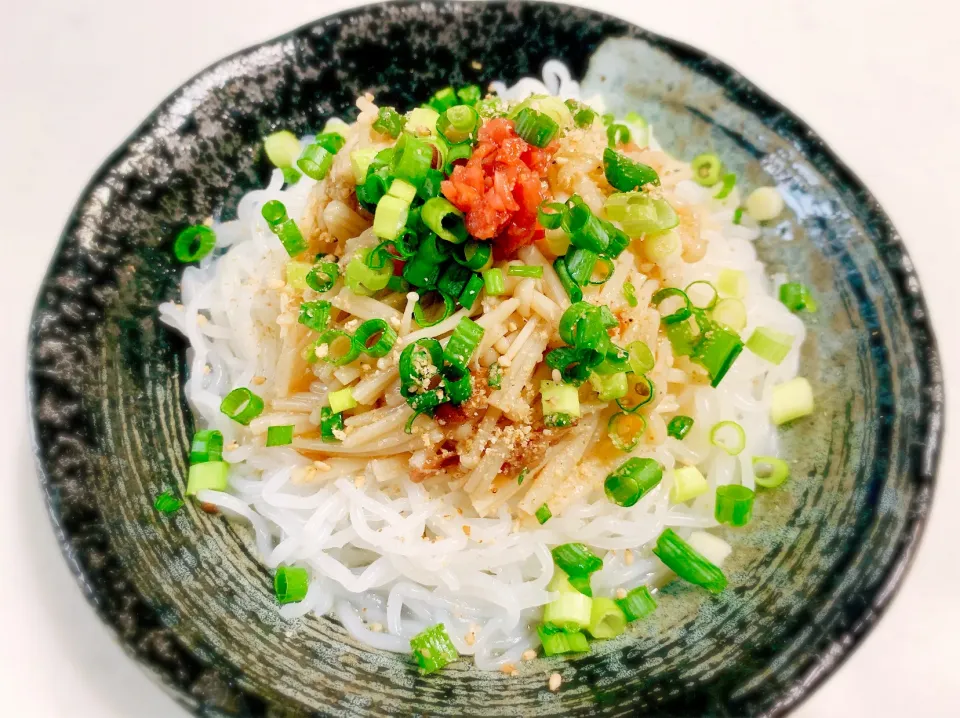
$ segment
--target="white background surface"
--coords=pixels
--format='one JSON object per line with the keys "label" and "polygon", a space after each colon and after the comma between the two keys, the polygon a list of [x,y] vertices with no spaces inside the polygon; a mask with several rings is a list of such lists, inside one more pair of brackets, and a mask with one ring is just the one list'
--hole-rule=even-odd
{"label": "white background surface", "polygon": [[[166,0],[160,4],[118,0],[6,0],[0,28],[0,317],[6,352],[0,355],[0,487],[0,714],[13,716],[101,718],[179,716],[184,714],[122,653],[85,603],[59,552],[43,506],[28,445],[24,400],[25,338],[36,289],[73,203],[98,165],[171,90],[219,57],[353,3],[298,0]],[[640,2],[583,2],[701,48],[730,63],[809,122],[870,186],[907,241],[934,317],[951,393],[951,419],[957,422],[960,395],[958,301],[957,169],[960,164],[960,55],[953,3],[927,0],[756,0]],[[849,661],[795,714],[802,717],[873,718],[905,714],[925,717],[960,715],[956,675],[960,660],[958,525],[949,513],[959,502],[957,431],[946,440],[933,516],[914,567],[885,619]]]}

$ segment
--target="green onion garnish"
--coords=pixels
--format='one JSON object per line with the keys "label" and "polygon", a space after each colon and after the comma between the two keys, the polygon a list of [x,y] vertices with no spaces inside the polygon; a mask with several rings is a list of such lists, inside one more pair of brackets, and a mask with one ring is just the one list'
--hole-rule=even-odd
{"label": "green onion garnish", "polygon": [[642,414],[623,411],[610,416],[607,427],[608,436],[612,444],[618,449],[624,452],[629,452],[638,446],[646,429],[646,421]]}
{"label": "green onion garnish", "polygon": [[792,346],[794,337],[788,334],[766,327],[757,327],[746,343],[746,348],[761,358],[778,366],[789,352]]}
{"label": "green onion garnish", "polygon": [[292,444],[293,438],[294,425],[283,425],[279,426],[271,426],[267,428],[266,443],[266,447],[280,446],[284,446]]}
{"label": "green onion garnish", "polygon": [[543,267],[538,265],[510,265],[508,268],[508,275],[513,276],[535,278],[542,278],[543,274]]}
{"label": "green onion garnish", "polygon": [[665,565],[686,581],[705,588],[712,593],[720,593],[726,588],[727,580],[721,569],[706,559],[678,536],[673,530],[668,528],[659,536],[653,551]]}
{"label": "green onion garnish", "polygon": [[685,320],[692,316],[693,306],[687,294],[683,291],[676,288],[669,287],[659,290],[653,295],[651,301],[652,305],[658,308],[661,303],[671,297],[677,297],[681,299],[683,304],[675,310],[667,314],[662,316],[662,322],[666,324],[674,324]]}
{"label": "green onion garnish", "polygon": [[555,229],[560,228],[566,212],[567,208],[565,204],[558,202],[552,202],[544,201],[538,208],[538,220],[541,226],[545,229]]}
{"label": "green onion garnish", "polygon": [[576,284],[580,286],[584,286],[588,284],[593,274],[594,267],[598,259],[597,253],[591,250],[575,246],[567,252],[564,258],[569,275]]}
{"label": "green onion garnish", "polygon": [[629,356],[630,367],[636,374],[641,375],[651,370],[655,365],[655,360],[652,352],[646,343],[638,340],[627,345],[627,349]]}
{"label": "green onion garnish", "polygon": [[182,230],[175,239],[174,246],[174,254],[178,261],[185,263],[198,261],[208,255],[214,248],[216,241],[216,236],[212,229],[204,225],[193,225]]}
{"label": "green onion garnish", "polygon": [[191,465],[188,472],[187,488],[185,494],[190,497],[202,490],[224,491],[227,487],[227,477],[229,466],[225,461],[210,461],[203,463]]}
{"label": "green onion garnish", "polygon": [[460,246],[459,250],[454,252],[454,260],[473,271],[478,271],[487,270],[492,262],[492,247],[490,242],[480,242],[471,240]]}
{"label": "green onion garnish", "polygon": [[475,302],[484,287],[484,281],[480,274],[472,273],[459,297],[459,304],[466,309],[472,309]]}
{"label": "green onion garnish", "polygon": [[557,412],[544,416],[544,422],[545,426],[553,428],[564,428],[569,426],[574,422],[574,418],[569,414],[561,412]]}
{"label": "green onion garnish", "polygon": [[456,105],[442,113],[437,123],[437,130],[449,143],[454,145],[472,140],[480,123],[479,115],[474,108],[466,105]]}
{"label": "green onion garnish", "polygon": [[398,138],[404,128],[406,121],[393,107],[379,107],[377,120],[373,123],[372,128],[375,132],[386,134],[393,138]]}
{"label": "green onion garnish", "polygon": [[[743,349],[743,344],[737,334],[722,328],[714,326],[706,329],[693,354],[693,360],[705,368],[711,378],[711,386],[715,387],[719,384]],[[736,300],[723,300],[727,301],[738,301]]]}
{"label": "green onion garnish", "polygon": [[615,123],[608,126],[607,131],[608,146],[615,149],[620,145],[629,143],[631,139],[630,129],[625,125]]}
{"label": "green onion garnish", "polygon": [[583,291],[572,278],[567,270],[566,263],[563,257],[559,257],[553,262],[553,267],[559,278],[559,279],[571,302],[575,303],[581,301],[583,297]]}
{"label": "green onion garnish", "polygon": [[[389,194],[381,198],[376,207],[373,226],[374,233],[378,238],[386,240],[395,240],[406,227],[410,205],[410,200],[406,200]],[[394,180],[394,184],[404,180]],[[407,187],[412,186],[404,182]]]}
{"label": "green onion garnish", "polygon": [[736,527],[745,526],[751,519],[755,493],[747,487],[735,484],[716,487],[715,519],[720,523]]}
{"label": "green onion garnish", "polygon": [[537,111],[529,107],[525,107],[515,116],[515,128],[518,136],[531,145],[541,148],[546,147],[557,135],[559,131],[559,124],[548,115]]}
{"label": "green onion garnish", "polygon": [[256,417],[261,414],[264,408],[264,400],[245,387],[239,387],[228,393],[221,402],[220,411],[233,420],[243,425],[248,425]]}
{"label": "green onion garnish", "polygon": [[747,321],[746,312],[746,308],[742,300],[734,297],[727,297],[719,301],[710,314],[710,317],[717,323],[737,332],[741,331],[746,325]]}
{"label": "green onion garnish", "polygon": [[574,630],[584,629],[590,626],[592,598],[576,590],[572,590],[566,593],[562,592],[559,598],[547,604],[544,609],[543,618],[544,623],[559,629]]}
{"label": "green onion garnish", "polygon": [[721,421],[712,427],[710,433],[710,440],[711,444],[723,449],[727,453],[732,456],[736,456],[745,448],[746,440],[746,436],[742,427],[737,423],[733,421]]}
{"label": "green onion garnish", "polygon": [[771,399],[771,416],[774,423],[779,426],[812,413],[814,409],[814,399],[811,385],[807,379],[802,377],[797,378],[773,387]]}
{"label": "green onion garnish", "polygon": [[736,183],[736,175],[732,173],[726,173],[722,179],[722,185],[719,191],[714,196],[715,199],[725,199],[733,189]]}
{"label": "green onion garnish", "polygon": [[445,630],[444,624],[441,623],[428,628],[410,640],[410,644],[421,673],[425,675],[436,672],[460,657],[453,644]]}
{"label": "green onion garnish", "polygon": [[601,569],[604,562],[582,543],[566,543],[555,547],[551,550],[555,563],[569,576],[575,577],[586,576]]}
{"label": "green onion garnish", "polygon": [[635,505],[643,495],[647,493],[659,484],[663,475],[663,467],[656,461],[649,458],[633,457],[628,459],[606,477],[604,484],[604,489],[607,496],[612,502],[620,506],[627,507]]}
{"label": "green onion garnish", "polygon": [[440,323],[453,314],[455,310],[454,299],[440,291],[422,293],[414,306],[413,317],[415,322],[422,328],[428,328]]}
{"label": "green onion garnish", "polygon": [[570,653],[582,653],[590,651],[587,637],[581,631],[567,631],[545,624],[537,625],[537,633],[543,647],[545,657]]}
{"label": "green onion garnish", "polygon": [[287,216],[287,212],[283,203],[277,200],[270,200],[263,205],[261,212],[270,229],[280,240],[286,250],[291,257],[301,253],[307,248],[307,244],[295,222]]}
{"label": "green onion garnish", "polygon": [[771,457],[758,456],[752,458],[752,467],[755,481],[757,485],[766,488],[776,488],[786,481],[790,473],[788,464],[779,458]]}
{"label": "green onion garnish", "polygon": [[344,431],[344,424],[342,414],[334,413],[329,406],[321,408],[320,418],[321,418],[320,428],[321,432],[321,439],[325,442],[337,442],[341,440],[335,435]]}
{"label": "green onion garnish", "polygon": [[743,298],[746,294],[748,283],[745,274],[741,270],[727,269],[722,269],[719,274],[716,287],[719,293],[727,297],[739,298]]}
{"label": "green onion garnish", "polygon": [[202,430],[195,433],[192,440],[189,462],[191,465],[214,461],[220,461],[222,457],[223,441],[223,436],[221,432],[216,430]]}
{"label": "green onion garnish", "polygon": [[314,142],[306,147],[297,161],[297,166],[301,172],[312,179],[319,181],[326,177],[333,163],[334,153],[318,142]]}
{"label": "green onion garnish", "polygon": [[708,484],[706,479],[696,466],[684,466],[675,468],[673,473],[674,483],[670,490],[669,499],[673,503],[684,503],[705,493],[708,489]]}
{"label": "green onion garnish", "polygon": [[406,180],[415,187],[420,187],[424,181],[432,164],[434,155],[434,147],[429,143],[405,133],[397,143],[391,164],[395,177]]}
{"label": "green onion garnish", "polygon": [[274,587],[276,598],[280,604],[299,602],[305,598],[309,587],[309,578],[307,570],[299,567],[279,566],[276,571],[274,579]]}
{"label": "green onion garnish", "polygon": [[591,383],[598,394],[598,398],[602,401],[611,401],[621,399],[627,395],[629,389],[627,376],[625,372],[621,372],[609,375],[600,374],[595,371],[590,377]]}
{"label": "green onion garnish", "polygon": [[493,268],[482,272],[485,293],[490,296],[498,296],[503,294],[506,290],[504,277],[501,269],[497,268]]}
{"label": "green onion garnish", "polygon": [[354,341],[362,351],[369,356],[377,358],[385,356],[390,352],[397,340],[397,334],[384,319],[377,318],[364,321],[356,330],[354,334]]}
{"label": "green onion garnish", "polygon": [[622,610],[614,600],[606,597],[593,598],[591,609],[591,619],[587,630],[595,639],[612,639],[622,634],[626,627],[627,619]]}
{"label": "green onion garnish", "polygon": [[744,211],[742,207],[737,207],[734,211],[732,221],[733,225],[741,225],[742,218]]}
{"label": "green onion garnish", "polygon": [[[403,270],[403,279],[413,286],[420,288],[432,287],[435,286],[441,271],[441,267],[439,263],[428,260],[420,254],[418,249],[418,254],[406,263]],[[428,242],[424,241],[421,245],[421,249]]]}
{"label": "green onion garnish", "polygon": [[338,414],[351,409],[355,408],[358,404],[353,395],[352,388],[347,387],[342,389],[335,391],[329,393],[327,398],[331,411]]}
{"label": "green onion garnish", "polygon": [[495,389],[501,388],[502,378],[502,371],[499,363],[495,362],[489,366],[488,382],[488,386]]}
{"label": "green onion garnish", "polygon": [[443,384],[445,395],[453,404],[458,405],[463,403],[471,397],[472,393],[472,385],[470,373],[465,371],[458,373],[455,371],[451,371],[443,378]]}
{"label": "green onion garnish", "polygon": [[302,175],[298,170],[292,167],[284,167],[280,168],[282,173],[285,185],[292,186],[296,184],[301,179]]}
{"label": "green onion garnish", "polygon": [[[368,259],[371,250],[362,250],[350,260],[347,265],[344,277],[344,282],[348,289],[355,294],[368,296],[385,288],[393,274],[393,262],[384,262],[382,267],[375,269],[369,266]],[[382,205],[389,200],[393,202],[394,198],[385,197],[380,204]]]}
{"label": "green onion garnish", "polygon": [[647,586],[640,586],[628,592],[626,597],[619,599],[615,599],[617,604],[623,612],[628,622],[632,622],[644,618],[652,613],[656,609],[657,605]]}
{"label": "green onion garnish", "polygon": [[459,297],[472,274],[467,268],[455,262],[448,262],[445,267],[441,276],[437,283],[437,290],[443,294],[454,298]]}
{"label": "green onion garnish", "polygon": [[691,162],[691,168],[693,172],[693,179],[699,184],[706,187],[710,187],[716,184],[720,181],[723,167],[720,159],[716,154],[708,153],[697,155]]}
{"label": "green onion garnish", "polygon": [[578,390],[573,386],[548,380],[541,380],[540,386],[542,410],[545,418],[558,414],[564,414],[570,417],[574,416],[579,417],[581,413],[580,408]]}
{"label": "green onion garnish", "polygon": [[176,497],[169,492],[165,492],[157,495],[154,505],[155,510],[162,514],[169,515],[180,509],[185,504],[182,500]]}
{"label": "green onion garnish", "polygon": [[462,317],[451,335],[443,354],[444,360],[461,372],[468,373],[468,364],[484,333],[484,329],[475,322],[467,317]]}
{"label": "green onion garnish", "polygon": [[615,151],[608,147],[604,150],[603,157],[604,172],[607,180],[614,188],[622,192],[628,192],[639,189],[647,184],[660,185],[660,177],[653,168],[630,159],[624,155]]}
{"label": "green onion garnish", "polygon": [[264,150],[268,159],[274,166],[282,169],[291,168],[299,156],[301,149],[300,142],[295,134],[287,130],[271,133],[263,140]]}
{"label": "green onion garnish", "polygon": [[443,366],[443,349],[437,340],[430,338],[424,338],[416,341],[405,347],[400,356],[398,366],[401,384],[401,392],[403,396],[409,398],[419,394],[431,388],[430,383],[432,379],[438,375],[440,370]]}
{"label": "green onion garnish", "polygon": [[299,318],[299,323],[316,332],[321,333],[326,329],[328,324],[332,307],[330,302],[322,300],[311,302],[305,302],[301,304]]}
{"label": "green onion garnish", "polygon": [[441,113],[458,103],[457,95],[452,87],[448,86],[435,92],[427,104],[438,112]]}
{"label": "green onion garnish", "polygon": [[312,268],[306,275],[305,280],[308,287],[318,292],[325,292],[331,289],[334,285],[339,276],[339,266],[333,262],[321,262]]}
{"label": "green onion garnish", "polygon": [[817,311],[817,303],[813,298],[808,287],[800,283],[786,283],[780,286],[779,297],[781,302],[789,309],[794,312],[798,312],[803,311],[812,313]]}
{"label": "green onion garnish", "polygon": [[535,513],[535,515],[539,523],[542,525],[552,517],[552,514],[547,504],[545,503],[539,507]]}
{"label": "green onion garnish", "polygon": [[706,311],[713,309],[719,298],[718,290],[711,282],[704,280],[698,280],[691,283],[685,287],[684,291],[693,307]]}
{"label": "green onion garnish", "polygon": [[638,299],[637,299],[634,285],[630,282],[624,282],[622,292],[627,302],[630,307],[638,307]]}
{"label": "green onion garnish", "polygon": [[328,348],[323,360],[336,366],[343,366],[352,362],[360,356],[360,350],[355,344],[351,335],[343,330],[329,329],[322,333],[317,342],[317,346],[324,345]]}
{"label": "green onion garnish", "polygon": [[338,153],[346,143],[346,139],[338,132],[325,132],[315,137],[314,143],[326,149],[333,154]]}
{"label": "green onion garnish", "polygon": [[679,415],[672,418],[668,424],[667,429],[668,435],[678,440],[683,440],[694,425],[694,419],[685,415]]}
{"label": "green onion garnish", "polygon": [[482,98],[482,92],[479,86],[475,85],[466,85],[456,90],[457,97],[461,104],[472,106],[476,104]]}
{"label": "green onion garnish", "polygon": [[467,232],[464,223],[464,214],[447,200],[441,197],[435,197],[425,202],[421,211],[421,218],[424,224],[437,235],[448,242],[455,244],[461,244],[467,240]]}
{"label": "green onion garnish", "polygon": [[628,382],[628,391],[624,396],[616,400],[618,407],[623,411],[629,413],[635,413],[641,408],[651,402],[655,396],[655,387],[652,381],[647,377],[643,375],[635,375],[635,381]]}

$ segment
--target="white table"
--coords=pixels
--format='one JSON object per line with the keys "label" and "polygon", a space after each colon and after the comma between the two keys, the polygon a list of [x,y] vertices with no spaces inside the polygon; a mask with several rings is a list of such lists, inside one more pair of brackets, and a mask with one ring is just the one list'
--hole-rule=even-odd
{"label": "white table", "polygon": [[[129,660],[89,609],[59,553],[41,498],[28,445],[24,404],[25,336],[36,289],[73,203],[96,167],[162,99],[189,76],[221,56],[357,2],[343,1],[166,0],[157,4],[122,0],[35,0],[6,5],[0,29],[0,208],[3,260],[0,270],[0,303],[8,350],[0,360],[0,393],[6,405],[0,420],[0,567],[0,699],[3,715],[152,718],[184,714]],[[939,331],[954,420],[960,415],[960,335],[956,321],[960,235],[957,230],[957,169],[960,162],[960,51],[954,35],[958,13],[947,2],[874,0],[763,0],[636,2],[597,0],[585,3],[702,48],[733,65],[808,121],[869,185],[906,238]],[[960,501],[958,431],[946,444],[933,516],[916,563],[886,618],[844,667],[797,712],[798,717],[960,716],[956,671],[960,661],[959,567],[953,542],[960,540],[960,523],[948,514]]]}

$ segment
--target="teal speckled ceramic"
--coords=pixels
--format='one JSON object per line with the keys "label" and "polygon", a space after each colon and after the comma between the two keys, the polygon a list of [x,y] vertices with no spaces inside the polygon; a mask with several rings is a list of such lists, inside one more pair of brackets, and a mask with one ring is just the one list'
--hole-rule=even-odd
{"label": "teal speckled ceramic", "polygon": [[[88,598],[122,644],[184,707],[202,716],[611,716],[615,715],[710,716],[783,715],[837,666],[881,615],[909,562],[929,508],[942,428],[943,391],[939,361],[916,276],[896,231],[866,189],[803,123],[732,70],[701,53],[594,12],[543,3],[385,4],[330,17],[227,59],[199,74],[166,100],[100,169],[77,204],[38,298],[30,345],[30,382],[38,460],[56,531]],[[769,268],[813,285],[821,307],[809,320],[802,365],[818,397],[816,415],[783,432],[794,475],[783,490],[762,493],[751,527],[726,535],[734,545],[728,590],[716,598],[681,582],[667,586],[655,616],[583,657],[524,662],[517,677],[479,672],[464,661],[428,678],[420,677],[408,657],[374,651],[356,642],[333,620],[314,617],[288,622],[278,617],[269,572],[256,561],[247,528],[204,513],[192,503],[168,520],[152,510],[153,496],[164,490],[183,490],[191,422],[181,391],[185,375],[185,344],[157,322],[157,304],[176,296],[179,267],[172,259],[171,242],[179,228],[212,215],[230,216],[241,193],[264,184],[269,172],[259,139],[276,127],[313,132],[331,115],[352,116],[354,96],[369,89],[387,104],[414,106],[441,85],[535,76],[550,57],[562,60],[615,110],[635,109],[653,121],[660,140],[678,157],[716,150],[747,187],[776,183],[789,209],[756,243]],[[556,670],[565,680],[559,693],[547,691],[547,677]]]}

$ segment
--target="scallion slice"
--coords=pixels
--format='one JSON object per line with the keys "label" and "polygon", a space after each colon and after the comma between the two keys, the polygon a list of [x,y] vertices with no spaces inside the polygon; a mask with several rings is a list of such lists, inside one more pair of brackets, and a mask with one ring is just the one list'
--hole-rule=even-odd
{"label": "scallion slice", "polygon": [[492,296],[499,296],[506,292],[504,276],[501,269],[497,268],[491,268],[482,273],[484,284],[484,289],[487,295]]}
{"label": "scallion slice", "polygon": [[312,179],[319,181],[323,179],[329,172],[335,154],[318,142],[314,142],[305,148],[297,162],[297,166],[301,172]]}
{"label": "scallion slice", "polygon": [[399,137],[405,126],[405,118],[401,115],[392,107],[379,107],[377,120],[373,122],[372,129],[376,132],[386,134],[394,139]]}
{"label": "scallion slice", "polygon": [[773,387],[771,398],[771,416],[774,423],[779,426],[812,413],[814,409],[814,400],[812,388],[808,380],[802,377],[798,377]]}
{"label": "scallion slice", "polygon": [[662,321],[666,324],[674,324],[682,321],[692,316],[693,306],[687,294],[682,290],[670,287],[659,290],[653,295],[651,301],[653,305],[658,308],[661,303],[672,297],[676,297],[681,299],[683,304],[675,310],[663,316]]}
{"label": "scallion slice", "polygon": [[714,195],[714,199],[725,199],[733,189],[736,183],[736,175],[733,173],[727,173],[722,177],[720,190]]}
{"label": "scallion slice", "polygon": [[263,205],[261,212],[270,229],[280,240],[287,252],[292,257],[304,251],[308,246],[295,222],[287,216],[287,212],[283,203],[277,200],[270,200]]}
{"label": "scallion slice", "polygon": [[626,597],[616,600],[617,605],[621,608],[628,622],[632,622],[644,618],[654,612],[657,606],[656,602],[646,586],[640,586],[628,592]]}
{"label": "scallion slice", "polygon": [[274,578],[274,585],[275,595],[280,605],[299,602],[306,597],[309,586],[309,576],[306,569],[299,567],[281,566],[277,568]]}
{"label": "scallion slice", "polygon": [[542,278],[543,274],[543,267],[538,265],[510,265],[508,268],[508,276],[514,276],[532,278]]}
{"label": "scallion slice", "polygon": [[590,651],[587,637],[581,631],[570,631],[559,629],[547,624],[537,625],[537,633],[543,647],[544,655],[548,657],[570,653],[582,653]]}
{"label": "scallion slice", "polygon": [[669,495],[669,500],[673,503],[684,503],[705,493],[708,489],[708,484],[706,479],[696,466],[683,466],[674,468],[673,476],[674,482]]}
{"label": "scallion slice", "polygon": [[693,307],[706,311],[713,309],[719,298],[717,288],[711,283],[705,280],[698,280],[688,284],[684,291]]}
{"label": "scallion slice", "polygon": [[788,464],[781,459],[774,457],[757,456],[752,458],[752,467],[755,483],[764,488],[775,488],[781,485],[789,478],[790,472]]}
{"label": "scallion slice", "polygon": [[373,229],[374,233],[378,238],[386,240],[395,240],[406,226],[410,207],[410,201],[388,194],[380,199],[377,205],[374,218]]}
{"label": "scallion slice", "polygon": [[540,387],[542,410],[545,417],[560,414],[579,417],[580,412],[579,396],[576,387],[548,380],[541,380]]}
{"label": "scallion slice", "polygon": [[652,552],[669,568],[680,577],[689,582],[702,587],[713,593],[720,593],[727,587],[727,580],[721,569],[712,563],[694,549],[676,534],[673,530],[668,528],[657,538],[657,543]]}
{"label": "scallion slice", "polygon": [[223,436],[221,432],[216,430],[202,430],[195,433],[192,440],[189,462],[191,465],[214,461],[220,461],[222,457],[223,441]]}
{"label": "scallion slice", "polygon": [[460,305],[464,308],[470,310],[476,301],[484,287],[484,281],[480,274],[472,273],[458,299]]}
{"label": "scallion slice", "polygon": [[452,87],[448,86],[435,92],[427,104],[436,111],[441,113],[457,104],[458,100],[456,93]]}
{"label": "scallion slice", "polygon": [[448,109],[442,113],[437,123],[437,130],[447,141],[454,145],[467,142],[473,139],[480,123],[479,115],[474,108],[466,105],[458,105]]}
{"label": "scallion slice", "polygon": [[736,298],[728,297],[729,298],[720,299],[709,315],[716,322],[736,332],[741,331],[746,325],[747,321],[745,305],[742,300]]}
{"label": "scallion slice", "polygon": [[441,197],[436,197],[426,201],[421,211],[421,218],[424,224],[428,227],[437,235],[448,242],[455,244],[461,244],[467,240],[467,232],[464,223],[464,214],[447,200]]}
{"label": "scallion slice", "polygon": [[572,99],[568,99],[565,103],[572,114],[575,125],[579,128],[590,127],[597,117],[597,113],[590,107]]}
{"label": "scallion slice", "polygon": [[716,487],[715,518],[719,523],[737,527],[745,526],[750,521],[755,497],[755,492],[744,486],[736,484],[730,484]]}
{"label": "scallion slice", "polygon": [[645,374],[655,367],[655,360],[652,352],[647,344],[641,341],[634,341],[627,345],[626,349],[628,350],[630,366],[633,372],[639,375]]}
{"label": "scallion slice", "polygon": [[174,255],[181,262],[185,263],[198,261],[208,255],[214,248],[216,241],[216,236],[213,230],[204,225],[193,225],[182,230],[177,236],[174,243]]}
{"label": "scallion slice", "polygon": [[719,422],[712,427],[710,433],[710,440],[711,444],[723,449],[726,453],[732,456],[736,456],[745,448],[746,440],[746,436],[742,426],[735,422],[727,420]]}
{"label": "scallion slice", "polygon": [[557,135],[559,131],[559,125],[555,120],[545,113],[539,112],[530,107],[525,107],[514,117],[516,133],[519,137],[530,144],[540,148],[546,147]]}
{"label": "scallion slice", "polygon": [[293,440],[294,425],[268,426],[265,445],[268,447],[290,445]]}
{"label": "scallion slice", "polygon": [[164,492],[157,496],[154,503],[154,509],[160,513],[167,515],[174,513],[181,508],[184,504],[182,500],[176,497],[169,492]]}
{"label": "scallion slice", "polygon": [[693,359],[706,369],[711,379],[711,386],[717,387],[743,349],[743,344],[737,334],[717,326],[707,326],[693,354]]}
{"label": "scallion slice", "polygon": [[644,375],[635,375],[635,381],[628,381],[628,389],[626,394],[616,400],[617,404],[622,411],[629,413],[634,413],[652,401],[655,395],[655,387],[652,381]]}
{"label": "scallion slice", "polygon": [[634,308],[638,306],[638,302],[634,285],[630,281],[624,282],[622,291],[625,299],[630,307]]}
{"label": "scallion slice", "polygon": [[605,494],[612,502],[620,506],[629,507],[634,505],[647,493],[661,482],[663,474],[663,466],[652,458],[630,457],[606,477],[604,484]]}
{"label": "scallion slice", "polygon": [[361,351],[372,357],[383,357],[389,353],[397,341],[397,334],[384,319],[377,318],[364,321],[356,330],[354,334],[354,340],[359,346]]}
{"label": "scallion slice", "polygon": [[338,413],[334,413],[330,407],[326,406],[321,408],[320,417],[321,420],[320,425],[321,439],[325,442],[331,443],[340,441],[337,435],[344,431],[344,424],[342,415]]}
{"label": "scallion slice", "polygon": [[466,85],[456,90],[456,95],[461,104],[472,106],[479,102],[482,96],[482,92],[479,86],[474,84],[475,85]]}
{"label": "scallion slice", "polygon": [[454,298],[459,297],[472,274],[467,268],[455,262],[448,262],[445,267],[437,283],[437,289],[443,294]]}
{"label": "scallion slice", "polygon": [[453,314],[455,310],[455,304],[453,298],[440,291],[422,293],[414,306],[413,317],[419,327],[428,328],[440,323]]}
{"label": "scallion slice", "polygon": [[328,291],[333,287],[339,276],[339,266],[333,262],[321,262],[312,268],[306,275],[305,280],[308,287],[320,293]]}
{"label": "scallion slice", "polygon": [[626,396],[629,389],[629,385],[626,373],[622,372],[606,375],[595,372],[590,375],[590,381],[597,393],[600,401],[608,401],[619,400]]}
{"label": "scallion slice", "polygon": [[660,177],[653,168],[632,160],[608,147],[604,150],[603,157],[604,172],[607,180],[617,190],[627,192],[639,189],[647,184],[660,185]]}
{"label": "scallion slice", "polygon": [[603,560],[594,554],[588,547],[581,543],[566,543],[554,547],[551,551],[556,565],[571,577],[587,576],[603,568]]}
{"label": "scallion slice", "polygon": [[327,396],[328,403],[330,408],[333,413],[339,414],[345,411],[355,408],[358,404],[353,395],[352,388],[347,387],[331,392]]}
{"label": "scallion slice", "polygon": [[300,142],[295,134],[287,130],[283,130],[272,133],[263,139],[264,150],[268,160],[276,167],[283,169],[292,167],[299,156],[301,151]]}
{"label": "scallion slice", "polygon": [[592,598],[578,591],[574,590],[566,593],[561,593],[560,597],[549,603],[544,607],[543,620],[545,624],[564,630],[573,631],[587,628],[590,623],[592,602]]}
{"label": "scallion slice", "polygon": [[598,597],[593,599],[591,607],[591,619],[587,631],[596,639],[612,639],[622,634],[626,627],[627,619],[619,605],[612,599],[604,597]]}
{"label": "scallion slice", "polygon": [[717,290],[723,296],[741,299],[745,296],[747,289],[747,280],[745,274],[741,270],[727,269],[722,269],[719,274],[717,282]]}
{"label": "scallion slice", "polygon": [[472,395],[472,389],[471,374],[468,372],[458,372],[451,370],[447,374],[443,379],[443,384],[445,396],[455,405],[461,404],[468,400]]}
{"label": "scallion slice", "polygon": [[299,318],[299,323],[316,332],[321,333],[326,330],[329,320],[332,307],[330,302],[322,300],[311,302],[305,302],[301,304]]}
{"label": "scallion slice", "polygon": [[745,344],[746,348],[761,358],[776,365],[780,364],[790,351],[793,343],[794,337],[788,334],[766,327],[757,327]]}
{"label": "scallion slice", "polygon": [[445,629],[444,624],[440,623],[430,627],[414,637],[410,642],[412,651],[420,670],[421,674],[426,675],[440,670],[450,663],[456,661],[460,656]]}
{"label": "scallion slice", "polygon": [[494,389],[498,389],[501,388],[502,380],[502,370],[498,362],[495,362],[490,365],[488,372],[488,386]]}
{"label": "scallion slice", "polygon": [[794,312],[798,312],[803,311],[812,313],[817,311],[817,305],[811,294],[810,290],[806,285],[799,283],[786,283],[780,286],[779,295],[780,301],[789,309]]}
{"label": "scallion slice", "polygon": [[732,219],[732,224],[736,225],[740,225],[742,221],[742,218],[744,211],[743,207],[737,207],[734,211]]}
{"label": "scallion slice", "polygon": [[691,167],[693,174],[693,179],[699,184],[706,187],[711,187],[719,182],[721,178],[723,166],[721,160],[716,154],[710,153],[706,153],[696,156],[691,162]]}
{"label": "scallion slice", "polygon": [[492,246],[490,242],[482,242],[471,240],[456,249],[453,253],[453,257],[456,262],[475,272],[479,272],[489,269],[492,264]]}
{"label": "scallion slice", "polygon": [[413,186],[418,188],[422,185],[433,162],[434,148],[431,144],[406,133],[401,136],[395,148],[391,164],[395,176],[410,182]]}
{"label": "scallion slice", "polygon": [[607,133],[608,147],[615,149],[621,145],[628,144],[631,140],[631,133],[629,128],[623,124],[615,123],[607,126]]}
{"label": "scallion slice", "polygon": [[629,452],[638,446],[646,429],[646,421],[642,414],[622,411],[611,416],[608,422],[607,429],[610,441],[616,448],[624,452]]}
{"label": "scallion slice", "polygon": [[264,408],[264,402],[262,398],[253,393],[249,388],[239,387],[234,389],[225,396],[220,405],[220,411],[233,420],[243,425],[248,425],[255,418],[261,414]]}
{"label": "scallion slice", "polygon": [[684,415],[679,415],[672,418],[668,424],[667,428],[667,432],[669,436],[678,440],[683,440],[692,428],[694,424],[694,418]]}
{"label": "scallion slice", "polygon": [[210,461],[193,465],[189,467],[186,496],[195,496],[200,490],[207,490],[224,491],[227,487],[227,479],[229,464],[223,461]]}
{"label": "scallion slice", "polygon": [[401,393],[408,399],[413,396],[431,389],[431,381],[439,375],[440,370],[443,366],[443,348],[437,340],[430,338],[424,338],[416,341],[405,347],[400,356],[398,366],[401,384]]}
{"label": "scallion slice", "polygon": [[545,202],[538,207],[538,220],[541,226],[545,229],[556,229],[560,227],[563,220],[567,208],[563,203],[557,202]]}
{"label": "scallion slice", "polygon": [[327,352],[323,360],[336,366],[343,366],[352,362],[360,356],[360,351],[356,346],[351,335],[345,331],[337,329],[328,329],[319,337],[317,345],[326,345]]}
{"label": "scallion slice", "polygon": [[550,510],[548,505],[544,503],[536,510],[535,515],[538,522],[542,525],[552,517],[552,514]]}
{"label": "scallion slice", "polygon": [[468,365],[484,333],[484,329],[470,318],[462,317],[451,335],[443,354],[444,360],[461,372],[468,373]]}
{"label": "scallion slice", "polygon": [[559,279],[571,302],[575,303],[583,300],[583,294],[582,290],[573,279],[567,270],[566,264],[563,257],[559,257],[553,262],[553,267]]}

